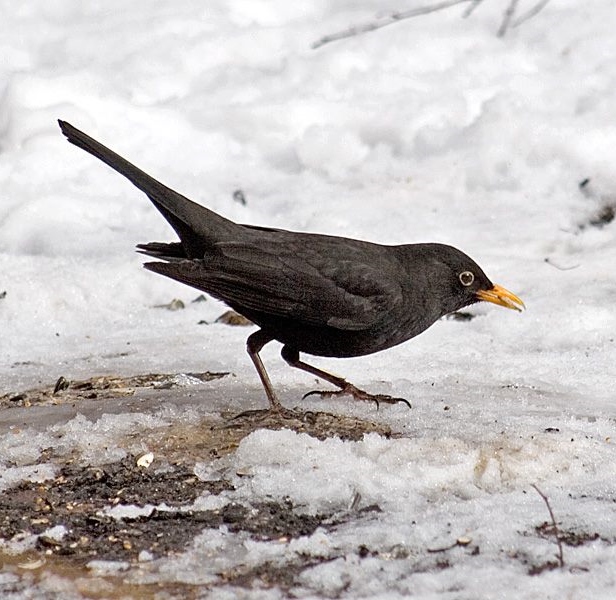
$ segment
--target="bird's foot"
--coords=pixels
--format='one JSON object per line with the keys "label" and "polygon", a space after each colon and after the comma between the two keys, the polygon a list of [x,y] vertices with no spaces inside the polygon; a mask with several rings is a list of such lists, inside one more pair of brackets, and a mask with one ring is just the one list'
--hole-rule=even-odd
{"label": "bird's foot", "polygon": [[344,385],[340,390],[314,390],[307,393],[301,398],[304,399],[312,395],[318,395],[324,398],[328,398],[338,396],[351,395],[355,400],[375,402],[378,410],[380,403],[389,404],[405,403],[410,409],[412,407],[409,401],[403,398],[399,398],[384,394],[371,394],[358,388],[346,381]]}

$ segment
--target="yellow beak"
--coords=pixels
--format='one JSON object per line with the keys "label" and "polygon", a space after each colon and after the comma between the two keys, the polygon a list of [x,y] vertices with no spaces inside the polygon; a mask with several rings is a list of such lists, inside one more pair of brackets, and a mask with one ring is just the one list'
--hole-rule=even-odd
{"label": "yellow beak", "polygon": [[490,290],[480,290],[476,292],[476,297],[480,300],[489,302],[511,309],[516,310],[521,312],[525,307],[524,302],[516,295],[504,288],[498,285],[494,285]]}

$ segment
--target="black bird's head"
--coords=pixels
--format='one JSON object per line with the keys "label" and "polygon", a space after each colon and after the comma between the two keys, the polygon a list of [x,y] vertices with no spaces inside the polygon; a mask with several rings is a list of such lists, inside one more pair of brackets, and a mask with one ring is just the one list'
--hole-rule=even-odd
{"label": "black bird's head", "polygon": [[431,287],[439,299],[442,310],[441,316],[453,312],[480,301],[487,301],[514,310],[520,311],[526,307],[520,298],[500,285],[493,284],[480,267],[468,256],[454,247],[440,244],[425,244],[425,255],[428,260],[431,282]]}

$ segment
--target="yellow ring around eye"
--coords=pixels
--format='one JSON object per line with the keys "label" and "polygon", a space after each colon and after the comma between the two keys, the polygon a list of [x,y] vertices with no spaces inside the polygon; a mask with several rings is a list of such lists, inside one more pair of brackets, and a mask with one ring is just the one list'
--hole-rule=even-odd
{"label": "yellow ring around eye", "polygon": [[469,286],[473,283],[474,279],[474,274],[470,271],[465,271],[459,274],[459,279],[463,286]]}

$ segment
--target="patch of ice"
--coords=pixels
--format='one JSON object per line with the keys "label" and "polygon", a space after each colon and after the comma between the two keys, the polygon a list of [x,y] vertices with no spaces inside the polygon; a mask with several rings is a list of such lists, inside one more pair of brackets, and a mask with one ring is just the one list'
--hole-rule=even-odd
{"label": "patch of ice", "polygon": [[70,531],[63,525],[57,525],[52,527],[45,530],[41,535],[51,539],[59,542],[63,540],[63,539]]}
{"label": "patch of ice", "polygon": [[131,566],[129,562],[123,561],[91,560],[87,564],[88,569],[94,574],[98,576],[112,576],[128,570]]}
{"label": "patch of ice", "polygon": [[94,465],[120,461],[127,456],[127,451],[117,444],[121,437],[129,434],[134,435],[137,431],[165,426],[168,422],[159,417],[142,413],[130,413],[118,415],[103,414],[100,419],[93,422],[82,415],[78,415],[65,424],[55,425],[49,429],[57,439],[55,444],[63,454],[75,450],[79,452],[81,460],[86,463]]}
{"label": "patch of ice", "polygon": [[41,463],[20,467],[4,467],[0,469],[0,492],[5,490],[22,481],[41,482],[54,478],[57,471],[57,466],[50,463]]}
{"label": "patch of ice", "polygon": [[118,504],[112,507],[108,507],[102,510],[100,514],[112,517],[117,520],[128,519],[136,519],[140,517],[149,517],[157,507],[150,504],[146,504],[142,506]]}
{"label": "patch of ice", "polygon": [[287,430],[273,431],[259,430],[243,439],[234,458],[237,469],[250,470],[251,478],[237,478],[236,486],[245,498],[260,499],[289,497],[306,511],[313,513],[326,510],[341,510],[349,506],[354,494],[359,493],[365,504],[377,504],[390,510],[410,513],[451,498],[477,499],[486,493],[505,493],[523,486],[548,480],[553,485],[564,485],[573,478],[578,489],[586,485],[596,485],[598,472],[603,477],[616,477],[616,446],[587,436],[565,441],[561,436],[546,435],[520,440],[503,435],[490,442],[473,443],[450,437],[388,440],[375,434],[367,434],[361,442],[347,442],[337,439],[319,441],[305,434],[299,434]]}
{"label": "patch of ice", "polygon": [[231,500],[227,494],[221,494],[215,495],[206,492],[197,497],[191,506],[191,510],[200,511],[208,511],[219,510],[228,504]]}

